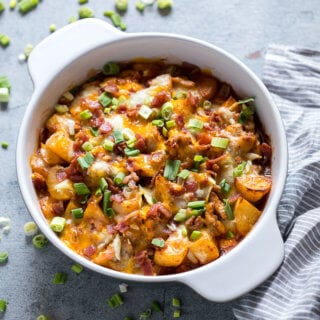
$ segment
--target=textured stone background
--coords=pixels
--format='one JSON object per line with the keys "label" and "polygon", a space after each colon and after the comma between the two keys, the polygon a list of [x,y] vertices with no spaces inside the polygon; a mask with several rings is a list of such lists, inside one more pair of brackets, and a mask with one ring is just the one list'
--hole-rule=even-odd
{"label": "textured stone background", "polygon": [[[7,49],[0,49],[0,75],[9,75],[12,85],[12,92],[10,104],[0,109],[0,140],[7,140],[10,144],[8,150],[0,149],[0,216],[7,216],[12,218],[12,230],[8,236],[3,236],[0,245],[0,251],[7,249],[10,254],[10,261],[5,265],[0,267],[0,297],[10,301],[3,320],[32,320],[43,313],[55,320],[123,319],[127,315],[131,315],[138,319],[137,314],[147,308],[153,299],[159,300],[165,307],[165,314],[154,314],[153,319],[172,319],[171,298],[176,296],[182,299],[182,319],[196,320],[233,319],[232,307],[235,302],[220,304],[207,301],[185,286],[177,284],[147,285],[132,283],[125,297],[125,305],[115,310],[110,310],[106,304],[106,299],[118,290],[119,281],[86,271],[78,276],[70,271],[71,261],[50,245],[44,250],[36,250],[24,236],[23,226],[30,218],[20,194],[16,178],[15,157],[15,147],[18,130],[25,108],[32,94],[33,85],[27,70],[27,64],[18,62],[17,57],[28,43],[36,44],[49,34],[48,28],[51,23],[55,23],[59,28],[68,23],[69,16],[77,14],[78,5],[76,0],[43,0],[36,10],[23,17],[16,11],[12,12],[7,11],[0,16],[0,33],[6,33],[11,37],[12,43]],[[205,40],[223,48],[235,55],[261,76],[264,51],[270,43],[288,44],[320,49],[320,11],[319,0],[241,0],[211,0],[175,0],[174,9],[167,15],[160,14],[155,6],[146,10],[142,15],[134,9],[134,1],[130,1],[130,8],[123,18],[128,26],[128,32],[147,31],[175,32]],[[90,0],[89,5],[96,11],[96,17],[103,19],[103,11],[113,9],[113,1]],[[52,285],[53,275],[58,271],[69,272],[68,282],[63,286]]]}

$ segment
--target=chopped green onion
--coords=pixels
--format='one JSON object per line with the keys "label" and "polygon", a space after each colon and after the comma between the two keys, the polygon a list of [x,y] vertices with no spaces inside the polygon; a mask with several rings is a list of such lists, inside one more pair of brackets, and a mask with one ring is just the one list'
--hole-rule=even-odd
{"label": "chopped green onion", "polygon": [[34,48],[32,44],[29,43],[29,45],[28,43],[24,49],[24,54],[26,58],[28,58],[33,50],[33,48]]}
{"label": "chopped green onion", "polygon": [[153,112],[152,109],[145,105],[142,105],[139,111],[138,112],[139,115],[146,120],[148,119]]}
{"label": "chopped green onion", "polygon": [[192,118],[194,119],[190,119],[187,125],[187,128],[193,131],[198,132],[202,130],[203,128],[203,121],[199,120],[200,119]]}
{"label": "chopped green onion", "polygon": [[83,7],[79,8],[78,13],[79,19],[91,18],[94,17],[94,12],[91,8],[84,6],[86,7]]}
{"label": "chopped green onion", "polygon": [[201,231],[195,230],[193,231],[192,232],[190,236],[190,240],[193,241],[194,241],[200,238],[201,234]]}
{"label": "chopped green onion", "polygon": [[203,104],[203,108],[206,110],[210,110],[212,106],[212,103],[208,100],[204,100]]}
{"label": "chopped green onion", "polygon": [[110,113],[112,109],[109,107],[105,108],[104,107],[104,112],[105,114],[109,114]]}
{"label": "chopped green onion", "polygon": [[11,86],[11,85],[9,81],[8,77],[4,76],[0,76],[0,88],[8,88],[10,92]]}
{"label": "chopped green onion", "polygon": [[128,141],[128,140],[132,140],[136,139],[135,134],[132,130],[128,128],[124,128],[122,131],[123,138]]}
{"label": "chopped green onion", "polygon": [[250,102],[254,102],[255,99],[252,97],[251,97],[241,100],[238,101],[239,104],[245,104]]}
{"label": "chopped green onion", "polygon": [[88,3],[88,0],[78,0],[78,2],[80,5]]}
{"label": "chopped green onion", "polygon": [[106,215],[107,213],[107,209],[109,208],[110,204],[111,191],[107,190],[104,191],[103,202],[103,211]]}
{"label": "chopped green onion", "polygon": [[10,40],[9,36],[8,36],[5,34],[0,34],[0,46],[5,47],[9,45],[10,44]]}
{"label": "chopped green onion", "polygon": [[81,147],[83,150],[88,152],[92,150],[93,146],[92,143],[91,143],[88,141],[87,141],[83,143]]}
{"label": "chopped green onion", "polygon": [[219,184],[220,187],[222,192],[225,194],[226,194],[230,191],[231,187],[229,183],[226,182],[226,179],[223,179]]}
{"label": "chopped green onion", "polygon": [[173,318],[180,318],[181,316],[181,311],[179,310],[174,310],[173,314]]}
{"label": "chopped green onion", "polygon": [[79,113],[80,117],[84,120],[87,120],[91,118],[93,114],[92,114],[90,110],[87,109]]}
{"label": "chopped green onion", "polygon": [[73,101],[74,99],[74,95],[69,91],[66,92],[61,96],[69,102]]}
{"label": "chopped green onion", "polygon": [[98,98],[99,101],[103,107],[106,107],[110,105],[112,101],[112,99],[110,95],[106,92],[105,92],[101,94]]}
{"label": "chopped green onion", "polygon": [[84,212],[82,208],[75,208],[71,210],[71,214],[73,215],[75,219],[79,219],[83,218]]}
{"label": "chopped green onion", "polygon": [[168,135],[168,131],[164,126],[162,129],[162,133],[164,137],[167,137]]}
{"label": "chopped green onion", "polygon": [[194,162],[202,162],[205,158],[201,155],[195,155],[194,158]]}
{"label": "chopped green onion", "polygon": [[73,184],[75,191],[77,195],[85,195],[90,194],[90,191],[86,184],[82,182],[78,182],[80,183],[75,183]]}
{"label": "chopped green onion", "polygon": [[114,138],[115,142],[115,144],[116,144],[120,143],[124,141],[124,138],[122,132],[118,130],[114,130],[113,133]]}
{"label": "chopped green onion", "polygon": [[7,88],[0,88],[0,103],[5,103],[9,102],[10,96],[9,89]]}
{"label": "chopped green onion", "polygon": [[2,0],[0,0],[0,13],[2,13],[5,9],[6,8],[4,2],[3,4]]}
{"label": "chopped green onion", "polygon": [[9,256],[8,251],[2,251],[4,252],[0,252],[0,263],[4,263],[7,262]]}
{"label": "chopped green onion", "polygon": [[151,244],[157,247],[162,248],[165,246],[165,241],[161,238],[153,238],[151,242]]}
{"label": "chopped green onion", "polygon": [[173,298],[172,299],[172,306],[175,307],[180,307],[181,305],[180,299],[175,297]]}
{"label": "chopped green onion", "polygon": [[164,103],[161,109],[161,115],[163,119],[167,121],[170,120],[171,117],[173,112],[173,107],[171,103],[172,102],[168,102]]}
{"label": "chopped green onion", "polygon": [[222,200],[224,201],[225,207],[224,205],[225,210],[228,220],[233,220],[234,218],[234,217],[229,201],[226,199]]}
{"label": "chopped green onion", "polygon": [[38,320],[51,320],[49,318],[44,315],[40,315],[35,319]]}
{"label": "chopped green onion", "polygon": [[58,272],[54,275],[53,284],[64,284],[66,282],[67,278],[67,274],[65,273]]}
{"label": "chopped green onion", "polygon": [[173,5],[173,1],[171,0],[157,0],[157,5],[160,10],[171,9],[172,5]]}
{"label": "chopped green onion", "polygon": [[135,5],[136,9],[140,11],[140,12],[144,11],[146,5],[140,0],[141,1],[136,1]]}
{"label": "chopped green onion", "polygon": [[160,119],[155,119],[157,120],[154,120],[151,122],[153,126],[154,125],[159,127],[163,127],[164,125],[164,121]]}
{"label": "chopped green onion", "polygon": [[206,201],[204,200],[197,200],[199,201],[188,202],[187,206],[189,207],[187,208],[196,209],[200,209],[205,207],[205,205]]}
{"label": "chopped green onion", "polygon": [[179,177],[183,179],[187,179],[190,174],[190,171],[186,169],[184,169],[178,174],[178,178]]}
{"label": "chopped green onion", "polygon": [[56,25],[55,24],[51,24],[49,27],[49,31],[52,33],[56,31]]}
{"label": "chopped green onion", "polygon": [[109,17],[116,28],[117,27],[121,27],[122,22],[123,23],[120,15],[112,11],[106,11],[105,13],[104,11],[104,16]]}
{"label": "chopped green onion", "polygon": [[69,23],[69,24],[74,22],[77,21],[77,18],[73,16],[71,16],[68,21]]}
{"label": "chopped green onion", "polygon": [[105,150],[109,151],[113,151],[114,145],[114,143],[113,142],[109,140],[105,140],[103,144],[103,146],[105,149]]}
{"label": "chopped green onion", "polygon": [[15,9],[16,5],[17,5],[17,1],[15,0],[10,0],[9,4],[9,8],[12,10]]}
{"label": "chopped green onion", "polygon": [[56,104],[54,108],[55,108],[55,111],[61,114],[65,113],[69,111],[69,109],[67,105]]}
{"label": "chopped green onion", "polygon": [[115,5],[117,10],[122,11],[126,11],[128,7],[128,0],[115,0]]}
{"label": "chopped green onion", "polygon": [[114,183],[119,186],[122,185],[124,177],[125,177],[125,173],[121,172],[119,172],[119,174],[118,172],[114,178]]}
{"label": "chopped green onion", "polygon": [[95,196],[101,196],[102,195],[102,191],[100,187],[96,189],[98,190],[95,191]]}
{"label": "chopped green onion", "polygon": [[66,220],[65,218],[61,217],[54,217],[51,221],[50,225],[51,229],[55,232],[62,232],[65,226]]}
{"label": "chopped green onion", "polygon": [[191,215],[194,216],[201,216],[204,211],[205,213],[205,209],[203,208],[199,209],[195,209],[191,210]]}
{"label": "chopped green onion", "polygon": [[111,298],[107,300],[107,304],[112,308],[114,308],[118,307],[123,304],[123,300],[120,294],[118,293],[116,294],[114,294]]}
{"label": "chopped green onion", "polygon": [[108,186],[108,184],[106,180],[104,179],[106,178],[101,177],[103,178],[100,178],[99,182],[99,186],[103,192]]}
{"label": "chopped green onion", "polygon": [[151,319],[150,318],[152,314],[152,310],[150,309],[145,310],[144,312],[140,313],[139,318],[141,320]]}
{"label": "chopped green onion", "polygon": [[242,112],[241,110],[238,122],[243,125],[247,120],[248,118],[254,114],[254,111],[252,106],[248,106],[245,104],[243,104],[242,108]]}
{"label": "chopped green onion", "polygon": [[214,147],[220,148],[222,149],[226,149],[229,143],[229,139],[225,138],[217,137],[213,137],[211,141],[211,146]]}
{"label": "chopped green onion", "polygon": [[246,168],[247,162],[243,161],[233,169],[233,176],[235,177],[237,177],[241,176]]}
{"label": "chopped green onion", "polygon": [[176,93],[173,98],[175,100],[182,99],[186,99],[187,97],[187,93],[183,91],[180,91]]}
{"label": "chopped green onion", "polygon": [[136,156],[140,154],[140,150],[139,149],[129,148],[125,148],[124,151],[125,155],[127,155],[128,157],[132,156],[130,157]]}
{"label": "chopped green onion", "polygon": [[226,234],[227,238],[227,239],[231,239],[235,237],[234,233],[230,230],[228,230]]}
{"label": "chopped green onion", "polygon": [[7,149],[9,145],[9,143],[5,141],[3,141],[1,142],[1,146],[3,149]]}
{"label": "chopped green onion", "polygon": [[106,215],[109,217],[113,217],[115,214],[114,210],[111,208],[107,208],[106,211]]}
{"label": "chopped green onion", "polygon": [[94,160],[94,157],[91,152],[86,152],[85,156],[77,158],[77,161],[81,168],[84,169],[88,169],[90,167]]}
{"label": "chopped green onion", "polygon": [[97,137],[98,136],[100,132],[98,128],[91,127],[89,128],[91,133],[92,133],[93,136]]}
{"label": "chopped green onion", "polygon": [[7,301],[2,299],[0,299],[0,312],[3,313],[6,311],[7,305]]}
{"label": "chopped green onion", "polygon": [[179,160],[167,160],[166,163],[164,171],[164,177],[172,181],[176,178],[181,164],[181,161]]}
{"label": "chopped green onion", "polygon": [[83,271],[83,267],[79,264],[73,264],[71,268],[72,271],[78,274],[79,274]]}
{"label": "chopped green onion", "polygon": [[176,214],[173,219],[173,220],[177,222],[181,222],[185,221],[188,217],[187,214],[187,210],[185,209],[180,209]]}
{"label": "chopped green onion", "polygon": [[153,310],[158,312],[162,311],[162,308],[160,302],[159,302],[155,300],[153,300],[151,305],[152,305]]}
{"label": "chopped green onion", "polygon": [[120,100],[114,97],[112,99],[112,105],[115,106],[119,106],[120,104]]}
{"label": "chopped green onion", "polygon": [[120,71],[120,68],[118,64],[114,62],[108,62],[103,66],[102,71],[104,75],[118,75]]}
{"label": "chopped green onion", "polygon": [[46,246],[48,242],[48,241],[44,235],[43,234],[39,234],[35,236],[34,236],[32,240],[33,245],[38,249],[40,249]]}
{"label": "chopped green onion", "polygon": [[132,139],[127,141],[127,146],[130,148],[134,148],[136,142],[136,138]]}
{"label": "chopped green onion", "polygon": [[166,125],[167,129],[170,129],[176,126],[176,122],[174,120],[170,120],[166,122]]}
{"label": "chopped green onion", "polygon": [[181,228],[181,232],[182,236],[186,237],[188,235],[188,231],[185,225],[182,225]]}
{"label": "chopped green onion", "polygon": [[18,4],[18,6],[20,13],[25,14],[32,10],[32,9],[36,8],[39,2],[39,0],[21,0]]}
{"label": "chopped green onion", "polygon": [[33,236],[38,232],[38,228],[36,224],[32,221],[25,223],[24,226],[24,232],[26,236]]}

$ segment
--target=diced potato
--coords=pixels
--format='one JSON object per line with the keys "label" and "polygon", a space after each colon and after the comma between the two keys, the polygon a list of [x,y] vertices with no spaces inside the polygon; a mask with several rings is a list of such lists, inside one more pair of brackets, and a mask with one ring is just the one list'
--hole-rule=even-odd
{"label": "diced potato", "polygon": [[96,221],[101,221],[107,224],[108,220],[108,219],[100,207],[98,201],[97,202],[95,198],[92,199],[92,197],[89,201],[84,213],[84,219],[87,220],[93,219]]}
{"label": "diced potato", "polygon": [[108,267],[111,260],[115,258],[115,251],[112,245],[109,245],[106,250],[99,252],[97,256],[93,259],[93,262],[100,265]]}
{"label": "diced potato", "polygon": [[73,120],[70,114],[61,114],[55,113],[50,117],[46,123],[46,126],[50,132],[65,131],[67,134],[69,131],[69,124],[70,120],[73,121]]}
{"label": "diced potato", "polygon": [[73,156],[73,142],[69,137],[69,136],[66,132],[62,131],[57,131],[49,137],[47,141],[46,140],[46,145],[51,151],[64,160],[69,162],[72,160]]}
{"label": "diced potato", "polygon": [[175,201],[175,197],[171,195],[170,191],[169,193],[170,187],[170,182],[162,176],[158,175],[155,180],[155,198],[159,201],[163,203],[167,208],[171,208],[172,212],[173,212],[177,211],[177,207]]}
{"label": "diced potato", "polygon": [[126,215],[136,210],[140,209],[142,202],[142,198],[140,193],[133,198],[124,200],[121,202],[113,201],[112,206],[113,210],[118,214],[122,215]]}
{"label": "diced potato", "polygon": [[197,240],[193,242],[191,242],[189,249],[189,250],[193,255],[199,262],[201,264],[206,264],[218,258],[219,256],[219,250],[217,245],[215,241],[206,231],[202,231],[201,237]]}
{"label": "diced potato", "polygon": [[47,145],[43,144],[41,144],[41,146],[40,153],[43,159],[47,164],[52,165],[60,164],[62,161],[62,159],[56,154],[49,149]]}
{"label": "diced potato", "polygon": [[177,233],[171,234],[165,243],[165,247],[161,249],[156,251],[154,257],[154,261],[157,265],[165,267],[177,267],[182,263],[186,256],[188,252],[189,242],[186,237],[184,237],[176,232]]}
{"label": "diced potato", "polygon": [[48,168],[47,164],[45,163],[43,159],[39,154],[35,153],[30,157],[30,164],[32,171],[32,172],[41,174],[44,178],[45,177],[47,176]]}
{"label": "diced potato", "polygon": [[52,218],[56,216],[56,215],[53,209],[53,205],[54,201],[51,197],[47,196],[44,197],[42,197],[39,201],[39,205],[40,203],[41,210],[47,220],[51,220]]}
{"label": "diced potato", "polygon": [[235,185],[239,193],[247,200],[254,203],[255,202],[259,200],[270,191],[272,183],[270,179],[266,177],[259,175],[242,175],[244,176],[237,177],[235,180]]}
{"label": "diced potato", "polygon": [[251,230],[253,226],[261,215],[261,211],[259,210],[253,205],[242,197],[239,197],[237,201],[236,202],[234,209],[234,213],[236,224],[237,229],[240,234],[244,236]]}
{"label": "diced potato", "polygon": [[68,200],[74,197],[75,193],[72,181],[68,179],[66,179],[62,181],[61,182],[57,180],[57,171],[63,169],[63,167],[59,166],[54,166],[49,169],[48,174],[46,181],[50,195],[55,199],[60,200]]}

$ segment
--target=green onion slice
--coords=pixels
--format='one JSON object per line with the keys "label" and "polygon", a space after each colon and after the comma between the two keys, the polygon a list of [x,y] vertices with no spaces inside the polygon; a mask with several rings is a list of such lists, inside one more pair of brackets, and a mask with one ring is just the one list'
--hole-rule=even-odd
{"label": "green onion slice", "polygon": [[48,241],[44,235],[43,234],[39,234],[35,236],[34,236],[32,240],[33,245],[38,249],[40,249],[46,246],[48,242]]}
{"label": "green onion slice", "polygon": [[256,100],[252,97],[251,97],[241,100],[238,101],[239,104],[245,104],[250,102],[254,102]]}
{"label": "green onion slice", "polygon": [[[102,69],[103,73],[103,74],[108,75],[118,75],[120,71],[120,68],[118,64],[114,62],[109,62],[105,64]],[[108,16],[106,13],[104,14]]]}
{"label": "green onion slice", "polygon": [[0,263],[4,263],[7,262],[9,256],[8,251],[2,251],[4,252],[0,252]]}
{"label": "green onion slice", "polygon": [[103,210],[104,214],[107,214],[108,216],[108,209],[110,205],[110,203],[111,191],[107,190],[104,191],[103,202]]}
{"label": "green onion slice", "polygon": [[223,199],[224,203],[225,207],[224,205],[225,210],[228,220],[232,220],[234,219],[234,215],[232,209],[228,200],[229,199],[224,199],[224,201]]}
{"label": "green onion slice", "polygon": [[61,217],[54,217],[51,221],[50,225],[51,229],[55,232],[62,232],[65,226],[66,220],[65,218]]}
{"label": "green onion slice", "polygon": [[159,312],[163,310],[162,309],[161,305],[159,301],[153,300],[151,306],[152,304],[152,309],[155,311]]}
{"label": "green onion slice", "polygon": [[163,119],[167,121],[170,120],[171,117],[173,112],[173,107],[171,103],[172,102],[167,102],[164,104],[163,105],[161,109],[161,115]]}
{"label": "green onion slice", "polygon": [[38,232],[38,228],[36,224],[32,221],[25,223],[24,227],[24,231],[26,236],[33,236]]}
{"label": "green onion slice", "polygon": [[226,149],[229,143],[229,139],[225,138],[217,137],[213,137],[211,141],[211,146],[214,147],[220,148],[222,149]]}
{"label": "green onion slice", "polygon": [[108,106],[112,103],[112,99],[110,95],[106,92],[105,92],[101,94],[98,98],[99,101],[104,108]]}
{"label": "green onion slice", "polygon": [[103,146],[105,149],[105,150],[109,151],[113,151],[114,145],[114,143],[113,142],[109,140],[105,140],[103,144]]}
{"label": "green onion slice", "polygon": [[179,298],[174,297],[173,299],[172,297],[172,306],[175,307],[180,307],[181,306],[181,302]]}
{"label": "green onion slice", "polygon": [[201,209],[205,207],[206,201],[204,200],[197,200],[199,201],[188,202],[187,206],[189,207],[187,208],[196,209]]}
{"label": "green onion slice", "polygon": [[122,132],[118,130],[114,130],[113,133],[114,138],[115,142],[115,144],[116,144],[120,143],[124,141],[124,138]]}
{"label": "green onion slice", "polygon": [[91,118],[93,115],[90,110],[87,109],[79,113],[80,117],[84,120],[87,120]]}
{"label": "green onion slice", "polygon": [[193,131],[198,132],[202,130],[204,125],[203,123],[204,122],[198,119],[194,118],[192,119],[190,119],[187,125],[187,128]]}
{"label": "green onion slice", "polygon": [[179,160],[167,160],[166,163],[164,171],[164,177],[172,181],[177,177],[178,173],[181,163],[181,161]]}
{"label": "green onion slice", "polygon": [[83,218],[84,212],[82,208],[75,208],[71,210],[71,214],[75,217],[73,218],[79,219]]}
{"label": "green onion slice", "polygon": [[6,311],[7,305],[7,301],[2,299],[0,299],[0,312],[3,313]]}
{"label": "green onion slice", "polygon": [[77,274],[79,274],[83,271],[83,267],[79,264],[73,264],[71,268],[71,270]]}
{"label": "green onion slice", "polygon": [[182,222],[186,220],[188,218],[187,211],[186,209],[180,209],[176,214],[173,219],[174,219],[174,221],[178,222]]}
{"label": "green onion slice", "polygon": [[226,179],[223,179],[219,184],[220,187],[222,192],[225,194],[226,194],[230,191],[231,187],[229,183],[226,182]]}
{"label": "green onion slice", "polygon": [[93,146],[92,143],[91,143],[88,141],[87,141],[83,143],[81,147],[83,150],[88,152],[92,150]]}
{"label": "green onion slice", "polygon": [[247,162],[245,161],[243,161],[233,169],[233,175],[234,177],[238,177],[242,175],[246,168]]}
{"label": "green onion slice", "polygon": [[164,125],[164,121],[160,119],[156,119],[152,121],[152,124],[159,127],[163,127]]}
{"label": "green onion slice", "polygon": [[151,244],[157,247],[162,248],[165,246],[165,242],[164,239],[160,238],[153,238],[151,242]]}
{"label": "green onion slice", "polygon": [[54,276],[53,283],[56,284],[64,284],[66,282],[67,278],[67,274],[65,273],[57,272]]}
{"label": "green onion slice", "polygon": [[189,177],[190,173],[190,171],[186,169],[184,169],[178,174],[178,178],[179,177],[183,179],[187,179]]}
{"label": "green onion slice", "polygon": [[75,191],[77,195],[85,195],[90,194],[90,191],[86,184],[82,182],[78,182],[80,183],[75,183],[73,184]]}
{"label": "green onion slice", "polygon": [[192,232],[190,236],[190,240],[193,241],[194,241],[200,238],[201,234],[201,231],[195,230],[193,231]]}
{"label": "green onion slice", "polygon": [[114,178],[114,183],[119,186],[121,186],[123,182],[124,176],[125,178],[125,173],[121,172],[119,172],[119,174],[118,172]]}
{"label": "green onion slice", "polygon": [[116,295],[115,293],[112,297],[107,300],[107,304],[112,308],[114,308],[118,307],[123,304],[123,300],[120,294],[118,292]]}

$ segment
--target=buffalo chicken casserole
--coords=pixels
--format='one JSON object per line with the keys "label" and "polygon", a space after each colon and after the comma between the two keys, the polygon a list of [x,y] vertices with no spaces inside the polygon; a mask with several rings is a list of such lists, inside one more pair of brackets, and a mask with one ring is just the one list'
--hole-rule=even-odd
{"label": "buffalo chicken casserole", "polygon": [[183,272],[207,264],[234,248],[248,233],[259,218],[271,186],[271,175],[270,162],[272,151],[269,143],[254,112],[254,98],[239,100],[231,87],[191,64],[170,65],[157,61],[153,62],[107,63],[101,72],[84,84],[63,94],[54,108],[55,112],[46,122],[40,133],[39,147],[31,157],[32,178],[38,197],[41,209],[52,229],[67,246],[80,255],[99,265],[122,272],[147,275],[159,275]]}

